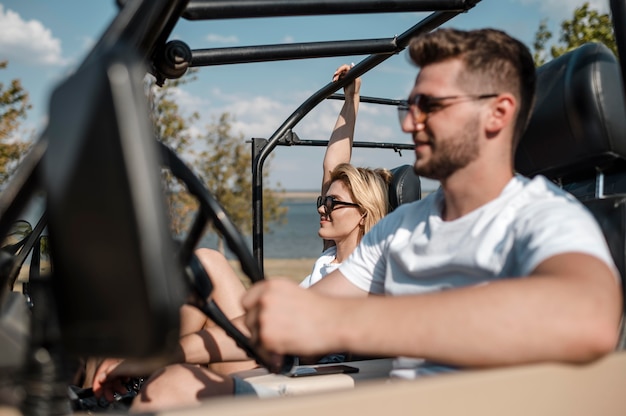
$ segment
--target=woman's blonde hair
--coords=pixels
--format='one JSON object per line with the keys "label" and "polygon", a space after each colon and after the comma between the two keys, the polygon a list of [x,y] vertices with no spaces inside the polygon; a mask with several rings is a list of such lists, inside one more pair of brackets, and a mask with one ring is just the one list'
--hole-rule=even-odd
{"label": "woman's blonde hair", "polygon": [[389,170],[380,168],[375,169],[355,167],[347,163],[338,164],[331,174],[330,182],[340,180],[350,192],[353,202],[359,205],[364,217],[364,223],[359,234],[359,240],[381,219],[386,215],[389,209],[388,194],[388,188],[392,175]]}

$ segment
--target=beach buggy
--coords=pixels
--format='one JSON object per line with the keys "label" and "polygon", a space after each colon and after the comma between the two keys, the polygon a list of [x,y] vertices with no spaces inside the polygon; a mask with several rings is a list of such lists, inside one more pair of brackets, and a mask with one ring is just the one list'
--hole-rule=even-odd
{"label": "beach buggy", "polygon": [[[3,384],[0,406],[27,414],[67,414],[79,398],[68,394],[65,356],[109,356],[144,358],[147,372],[162,365],[178,341],[178,307],[191,296],[195,305],[226,330],[263,368],[250,374],[294,393],[294,398],[259,402],[246,399],[219,399],[184,414],[213,412],[224,414],[404,413],[413,408],[429,414],[623,414],[626,408],[623,390],[626,383],[626,335],[622,330],[618,350],[598,362],[583,366],[548,364],[460,373],[400,384],[385,384],[386,360],[370,360],[354,364],[358,373],[312,376],[303,381],[289,377],[298,361],[289,356],[277,365],[264,356],[223,315],[211,298],[211,281],[192,254],[209,221],[223,235],[246,275],[254,282],[264,279],[263,222],[263,163],[277,146],[320,146],[326,143],[301,139],[293,129],[314,107],[327,98],[342,99],[334,92],[404,49],[415,35],[433,30],[462,13],[470,13],[478,0],[332,1],[284,1],[118,0],[119,13],[76,71],[52,92],[48,125],[0,197],[0,237],[6,242],[1,253],[0,377]],[[220,204],[175,152],[154,139],[142,80],[148,71],[159,83],[182,76],[190,67],[351,55],[365,56],[341,81],[323,86],[301,104],[268,138],[252,139],[253,219],[252,251]],[[589,43],[538,68],[537,104],[516,156],[516,170],[527,176],[544,175],[583,201],[600,223],[621,276],[626,276],[626,107],[624,95],[626,59],[626,0],[611,0],[612,18],[620,54],[618,59],[603,45]],[[392,38],[193,50],[183,40],[168,40],[178,19],[197,21],[235,18],[373,13],[419,12],[433,12]],[[171,235],[162,198],[160,166],[167,166],[197,200],[200,208],[180,242]],[[405,167],[398,167],[389,196],[394,205],[419,198],[419,180]],[[45,212],[34,226],[18,222],[25,207],[44,194]],[[355,146],[389,149],[411,149],[410,144],[355,142]],[[16,290],[17,277],[28,256],[31,275],[21,291]],[[362,102],[399,106],[403,101],[380,97],[363,97]],[[42,272],[38,260],[49,249],[54,270]]]}

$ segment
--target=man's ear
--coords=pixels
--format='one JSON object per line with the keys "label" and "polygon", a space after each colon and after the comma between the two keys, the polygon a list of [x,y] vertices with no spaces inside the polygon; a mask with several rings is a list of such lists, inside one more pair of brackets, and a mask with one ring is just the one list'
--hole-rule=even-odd
{"label": "man's ear", "polygon": [[515,111],[517,107],[517,102],[514,96],[509,93],[504,93],[497,96],[494,101],[489,107],[490,111],[487,117],[485,127],[486,131],[489,136],[495,135],[508,126],[512,125],[514,121]]}

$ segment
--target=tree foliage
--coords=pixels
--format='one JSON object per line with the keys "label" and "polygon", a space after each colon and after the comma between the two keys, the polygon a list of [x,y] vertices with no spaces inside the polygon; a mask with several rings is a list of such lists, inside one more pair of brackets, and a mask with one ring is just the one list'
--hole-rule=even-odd
{"label": "tree foliage", "polygon": [[[8,180],[14,171],[22,157],[29,148],[30,143],[20,139],[16,134],[20,126],[21,120],[26,117],[27,110],[31,108],[28,98],[28,94],[22,87],[20,80],[14,79],[10,84],[6,86],[0,81],[0,187]],[[0,69],[5,69],[7,66],[7,61],[0,61]]]}
{"label": "tree foliage", "polygon": [[535,40],[533,44],[534,51],[533,56],[536,67],[543,65],[546,61],[545,54],[546,45],[550,38],[552,37],[552,33],[548,30],[547,25],[547,19],[543,19],[540,23],[537,31],[535,35]]}
{"label": "tree foliage", "polygon": [[[204,139],[205,150],[201,151],[194,163],[199,175],[216,198],[221,203],[242,232],[248,236],[252,231],[252,179],[251,168],[252,158],[250,145],[245,143],[241,134],[237,135],[232,132],[232,122],[234,121],[229,113],[223,113],[219,118],[207,127],[207,133]],[[263,174],[263,209],[264,231],[269,231],[269,224],[283,221],[286,213],[286,208],[281,206],[282,199],[275,191],[271,191],[267,185],[269,172],[266,167]]]}
{"label": "tree foliage", "polygon": [[[550,52],[551,58],[556,58],[586,43],[591,42],[603,43],[608,47],[617,55],[617,47],[610,16],[607,14],[602,14],[595,10],[591,9],[587,1],[581,6],[575,10],[571,20],[564,20],[561,24],[561,30],[559,40],[560,43],[550,46]],[[553,36],[547,27],[547,20],[545,19],[540,22],[539,28],[535,34],[534,51],[535,64],[539,66],[546,62],[546,51],[548,42]]]}
{"label": "tree foliage", "polygon": [[[176,102],[176,93],[180,86],[194,80],[193,76],[186,76],[180,79],[168,82],[161,88],[156,87],[153,82],[150,83],[152,115],[158,138],[186,160],[190,167],[224,208],[237,227],[246,235],[252,234],[252,199],[251,146],[245,143],[243,136],[232,131],[232,117],[227,113],[222,114],[208,126],[205,135],[191,134],[191,127],[200,117],[195,113],[187,117],[183,116],[180,108]],[[163,175],[172,222],[173,232],[177,234],[183,233],[194,213],[198,208],[196,201],[176,179],[166,170]],[[267,232],[270,224],[284,221],[286,210],[281,204],[282,200],[276,190],[270,190],[267,184],[269,172],[269,162],[264,170],[264,227]],[[223,252],[223,244],[221,238],[219,249]]]}
{"label": "tree foliage", "polygon": [[[198,119],[199,115],[195,113],[187,117],[183,116],[174,96],[179,86],[194,80],[193,75],[184,78],[170,81],[163,87],[158,87],[152,79],[147,82],[146,86],[150,100],[151,115],[157,139],[165,144],[180,155],[190,152],[194,138],[189,129],[192,123]],[[166,195],[166,201],[170,215],[172,231],[175,235],[180,235],[188,223],[190,214],[198,208],[196,201],[185,189],[183,185],[175,178],[169,170],[163,169],[162,174],[162,180]]]}

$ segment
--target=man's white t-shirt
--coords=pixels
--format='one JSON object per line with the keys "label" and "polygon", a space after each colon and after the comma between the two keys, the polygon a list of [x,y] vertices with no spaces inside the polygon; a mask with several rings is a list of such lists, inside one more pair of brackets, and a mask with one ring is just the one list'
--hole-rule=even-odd
{"label": "man's white t-shirt", "polygon": [[[517,175],[507,185],[499,197],[462,217],[452,221],[442,221],[443,192],[439,190],[423,200],[400,206],[384,218],[365,235],[356,250],[339,268],[342,274],[356,286],[370,293],[392,295],[418,294],[471,285],[484,284],[494,280],[527,276],[543,261],[555,255],[570,252],[581,252],[597,257],[607,264],[618,274],[601,230],[593,217],[579,201],[541,176],[530,179]],[[415,359],[399,359],[393,375],[414,377],[422,372],[428,373],[435,368]]]}

